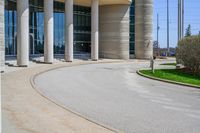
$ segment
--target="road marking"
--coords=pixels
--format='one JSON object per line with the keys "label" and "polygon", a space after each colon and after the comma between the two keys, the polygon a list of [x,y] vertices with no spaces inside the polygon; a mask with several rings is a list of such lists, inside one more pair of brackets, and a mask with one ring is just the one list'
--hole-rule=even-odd
{"label": "road marking", "polygon": [[150,93],[145,96],[154,97],[161,97],[159,98],[167,97],[163,94],[155,93],[150,92],[152,93]]}
{"label": "road marking", "polygon": [[185,114],[193,118],[200,119],[200,115],[189,114]]}
{"label": "road marking", "polygon": [[198,116],[200,115],[200,110],[196,110],[192,109],[181,108],[169,106],[163,106],[163,108],[173,110],[182,112],[187,113],[191,113],[195,115],[199,115]]}
{"label": "road marking", "polygon": [[178,107],[176,106],[181,107],[190,108],[191,106],[186,104],[178,103],[168,102],[156,100],[151,100],[152,102],[160,104],[168,105],[173,106],[175,106]]}
{"label": "road marking", "polygon": [[137,89],[129,88],[127,89],[133,91],[134,91],[138,93],[147,94],[151,93],[150,92],[150,91],[143,89],[135,88]]}
{"label": "road marking", "polygon": [[155,96],[151,95],[139,95],[143,98],[150,99],[150,100],[154,100],[165,101],[172,102],[174,100],[160,96],[156,95]]}

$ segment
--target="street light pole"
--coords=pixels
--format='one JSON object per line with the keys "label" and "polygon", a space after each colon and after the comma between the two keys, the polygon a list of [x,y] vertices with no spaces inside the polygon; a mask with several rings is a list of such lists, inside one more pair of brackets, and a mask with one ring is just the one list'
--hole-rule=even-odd
{"label": "street light pole", "polygon": [[178,41],[182,39],[184,35],[184,0],[178,0]]}
{"label": "street light pole", "polygon": [[157,14],[157,44],[159,44],[159,28],[160,30],[159,23],[159,14]]}
{"label": "street light pole", "polygon": [[180,0],[182,1],[182,12],[181,10],[182,16],[182,21],[181,19],[182,23],[182,28],[181,26],[182,30],[182,34],[181,32],[182,35],[181,38],[185,37],[184,36],[184,0]]}
{"label": "street light pole", "polygon": [[180,32],[181,34],[180,29],[181,29],[180,26],[180,15],[181,17],[180,12],[180,0],[178,0],[178,41],[181,39]]}
{"label": "street light pole", "polygon": [[167,0],[167,53],[168,57],[170,53],[169,42],[169,0]]}

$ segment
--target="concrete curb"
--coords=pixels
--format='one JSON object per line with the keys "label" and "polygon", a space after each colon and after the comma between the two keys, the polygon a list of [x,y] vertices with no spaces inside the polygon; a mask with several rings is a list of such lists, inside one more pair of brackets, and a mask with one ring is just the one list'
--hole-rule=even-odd
{"label": "concrete curb", "polygon": [[104,61],[106,62],[89,62],[77,64],[71,64],[68,66],[58,66],[54,68],[51,68],[42,72],[40,72],[31,76],[30,81],[32,88],[40,95],[46,99],[50,101],[60,107],[80,117],[88,121],[93,123],[106,129],[111,131],[112,132],[119,133],[123,133],[122,131],[118,131],[118,130],[103,124],[102,123],[97,121],[90,118],[88,118],[84,116],[79,113],[72,110],[66,107],[60,103],[56,100],[47,96],[44,94],[43,93],[35,83],[35,78],[40,75],[47,72],[58,69],[68,67],[79,66],[84,65],[97,64],[101,64],[106,63],[104,64],[111,63],[121,63],[125,61],[106,61],[108,62]]}
{"label": "concrete curb", "polygon": [[195,88],[200,89],[200,86],[193,85],[185,83],[178,82],[169,80],[163,79],[158,78],[146,75],[140,72],[140,71],[143,69],[137,71],[137,73],[138,75],[151,79],[164,82],[173,84],[178,85],[182,85],[183,86]]}

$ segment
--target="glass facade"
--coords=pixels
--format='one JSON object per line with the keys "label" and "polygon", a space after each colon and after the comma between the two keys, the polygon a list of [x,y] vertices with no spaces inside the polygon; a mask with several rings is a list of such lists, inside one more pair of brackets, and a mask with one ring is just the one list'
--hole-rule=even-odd
{"label": "glass facade", "polygon": [[54,2],[54,28],[55,26],[54,31],[54,54],[64,54],[64,53],[65,46],[64,48],[65,41],[65,32],[64,27],[65,17],[64,12],[65,8],[63,3],[58,2]]}
{"label": "glass facade", "polygon": [[35,54],[43,54],[44,50],[43,45],[44,47],[44,11],[43,4],[42,0],[29,0],[29,8],[30,12],[29,17],[30,15],[29,22],[29,30],[30,46],[30,54],[34,55]]}
{"label": "glass facade", "polygon": [[[74,54],[87,53],[91,53],[91,7],[86,7],[74,5]],[[44,5],[43,0],[29,0],[30,17],[29,21],[29,25],[30,51],[30,55],[39,54],[43,54],[44,50]],[[16,13],[16,0],[5,0],[5,49],[6,55],[17,55],[17,34],[16,27],[17,22]],[[65,20],[64,9],[64,3],[54,1],[54,54],[64,54],[65,40],[65,28],[64,24]],[[130,8],[130,54],[134,54],[135,32],[134,24],[135,20],[134,0],[133,1]]]}
{"label": "glass facade", "polygon": [[135,48],[135,0],[132,0],[132,2],[130,8],[130,54],[134,54],[135,52],[134,53],[135,49],[134,46]]}
{"label": "glass facade", "polygon": [[[30,50],[30,54],[43,54],[44,35],[44,23],[43,2],[40,1],[42,0],[29,0],[30,4],[30,13],[29,25]],[[5,3],[5,49],[6,55],[16,55],[17,53],[17,24],[16,4],[16,0],[6,0]]]}
{"label": "glass facade", "polygon": [[17,21],[16,16],[16,2],[11,0],[6,0],[5,3],[5,51],[6,55],[16,55],[17,48],[16,45],[17,41],[16,36],[16,19]]}
{"label": "glass facade", "polygon": [[77,52],[83,52],[90,53],[91,51],[91,9],[90,7],[86,7],[78,6],[75,5],[74,8],[74,51]]}
{"label": "glass facade", "polygon": [[[74,5],[74,52],[75,54],[84,53],[90,53],[91,49],[91,9],[90,7],[86,7]],[[43,54],[44,52],[44,9],[43,0],[29,0],[29,4],[30,14],[29,23],[30,53],[32,55],[37,54]],[[5,49],[6,55],[16,55],[17,53],[17,35],[16,26],[17,22],[16,13],[16,0],[6,0],[5,3]],[[65,20],[64,15],[64,3],[58,2],[54,2],[54,53],[57,54],[64,54],[65,40],[64,24]]]}

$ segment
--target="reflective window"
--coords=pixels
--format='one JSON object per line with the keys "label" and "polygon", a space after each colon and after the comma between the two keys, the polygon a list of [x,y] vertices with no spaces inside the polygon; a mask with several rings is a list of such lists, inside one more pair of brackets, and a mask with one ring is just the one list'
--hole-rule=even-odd
{"label": "reflective window", "polygon": [[41,0],[29,0],[29,8],[30,12],[29,25],[30,30],[29,34],[30,42],[30,54],[43,54],[44,52],[44,20],[44,14],[43,1]]}
{"label": "reflective window", "polygon": [[64,54],[65,48],[65,35],[64,28],[65,18],[64,9],[65,11],[64,7],[64,3],[56,2],[54,2],[54,53],[57,54]]}
{"label": "reflective window", "polygon": [[5,3],[5,51],[6,55],[16,55],[17,50],[16,41],[17,43],[16,36],[16,1],[12,0],[6,0]]}
{"label": "reflective window", "polygon": [[[30,54],[43,54],[44,36],[44,20],[43,5],[43,1],[41,0],[29,0],[29,10],[30,8],[29,17],[30,15],[29,22],[29,32],[30,48],[29,50]],[[17,28],[16,23],[17,25],[17,20],[16,15],[17,17],[16,10],[16,0],[6,0],[5,3],[5,49],[6,55],[16,55],[17,53]]]}
{"label": "reflective window", "polygon": [[135,48],[134,49],[135,45],[135,6],[134,8],[135,4],[135,0],[132,0],[132,2],[130,8],[130,54],[134,54]]}
{"label": "reflective window", "polygon": [[[91,11],[90,7],[86,7],[74,5],[74,53],[90,53],[91,45]],[[44,52],[44,5],[43,0],[29,0],[30,15],[29,22],[29,26],[30,50],[30,54],[43,54]],[[16,26],[17,22],[16,13],[16,0],[5,0],[5,47],[6,55],[16,55],[17,53],[17,35]],[[57,54],[64,54],[65,37],[64,26],[65,21],[64,8],[64,3],[54,1],[54,53]]]}
{"label": "reflective window", "polygon": [[74,49],[76,53],[90,53],[91,51],[91,8],[89,7],[85,7],[74,5]]}

